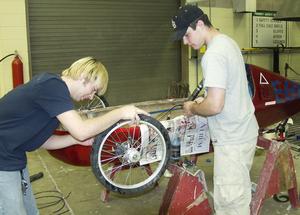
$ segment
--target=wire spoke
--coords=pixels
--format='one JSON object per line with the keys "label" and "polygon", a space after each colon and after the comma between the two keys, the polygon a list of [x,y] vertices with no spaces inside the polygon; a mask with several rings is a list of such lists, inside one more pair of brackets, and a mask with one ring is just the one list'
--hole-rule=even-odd
{"label": "wire spoke", "polygon": [[99,160],[102,162],[100,163],[104,162],[108,162],[108,163],[112,162],[112,161],[117,159],[123,156],[124,155],[117,155],[119,156],[112,157],[102,160],[103,159]]}

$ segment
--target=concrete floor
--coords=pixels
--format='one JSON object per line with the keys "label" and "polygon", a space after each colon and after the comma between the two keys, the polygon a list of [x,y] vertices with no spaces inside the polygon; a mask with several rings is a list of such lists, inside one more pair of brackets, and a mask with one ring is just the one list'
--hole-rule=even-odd
{"label": "concrete floor", "polygon": [[[32,183],[34,192],[43,192],[35,197],[42,197],[37,199],[39,207],[46,206],[44,203],[55,202],[59,199],[48,196],[59,195],[56,193],[48,193],[43,191],[59,191],[63,196],[67,197],[65,200],[66,205],[64,206],[62,201],[55,205],[40,209],[40,215],[57,214],[67,214],[86,215],[91,214],[114,215],[141,215],[154,215],[158,214],[162,199],[169,179],[162,177],[158,186],[149,192],[136,197],[126,198],[113,194],[110,195],[110,201],[104,204],[100,199],[101,192],[103,188],[97,181],[89,167],[78,167],[65,164],[49,155],[47,151],[43,150],[39,150],[28,154],[29,164],[29,168],[31,175],[40,172],[44,172],[44,177]],[[264,203],[261,214],[264,215],[278,214],[283,215],[287,214],[292,215],[300,215],[300,210],[290,209],[289,203],[279,203],[271,199],[267,199]],[[198,160],[197,166],[205,172],[209,190],[212,191],[212,179],[213,153],[200,156]],[[260,173],[260,169],[265,159],[265,154],[263,151],[260,155],[256,155],[251,174],[253,182],[257,181]],[[300,187],[300,156],[294,159],[297,174],[298,188]],[[300,152],[293,152],[296,157]]]}

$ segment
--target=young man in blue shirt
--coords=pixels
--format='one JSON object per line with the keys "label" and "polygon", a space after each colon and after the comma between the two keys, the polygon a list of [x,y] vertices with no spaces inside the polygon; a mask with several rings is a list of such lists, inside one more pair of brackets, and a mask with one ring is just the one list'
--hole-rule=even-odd
{"label": "young man in blue shirt", "polygon": [[[138,114],[147,114],[146,112],[133,106],[125,106],[121,108],[113,110],[105,115],[89,119],[82,119],[75,109],[72,100],[79,101],[87,99],[92,99],[96,92],[101,95],[106,91],[108,80],[108,75],[104,66],[98,61],[91,57],[85,57],[75,62],[68,68],[62,72],[62,76],[46,73],[40,74],[27,83],[11,91],[0,99],[0,214],[25,215],[25,214],[32,215],[38,214],[38,212],[29,182],[29,175],[26,167],[27,163],[26,152],[32,151],[40,147],[47,149],[57,149],[76,144],[89,145],[93,144],[93,137],[100,133],[121,119],[127,119],[135,121],[139,120]],[[60,122],[70,135],[59,136],[53,135],[54,130],[58,127]],[[22,192],[22,181],[23,177],[30,187]]]}

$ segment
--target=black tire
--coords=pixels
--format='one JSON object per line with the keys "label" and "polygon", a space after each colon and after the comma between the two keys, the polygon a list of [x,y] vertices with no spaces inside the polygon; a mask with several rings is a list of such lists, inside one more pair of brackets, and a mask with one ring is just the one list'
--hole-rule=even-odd
{"label": "black tire", "polygon": [[[137,195],[145,192],[151,189],[155,186],[166,169],[170,158],[170,139],[167,131],[160,122],[148,116],[140,115],[140,122],[138,126],[127,127],[130,125],[130,121],[121,121],[115,124],[108,129],[97,136],[93,145],[90,159],[93,172],[100,183],[109,190],[116,193],[124,195]],[[142,161],[145,156],[153,157],[158,159],[157,161],[143,165]],[[142,139],[141,141],[140,129],[144,129],[145,127],[150,135],[146,137],[148,144],[143,146],[145,142],[145,134]],[[149,170],[156,169],[148,175]],[[125,169],[120,170],[121,167]]]}

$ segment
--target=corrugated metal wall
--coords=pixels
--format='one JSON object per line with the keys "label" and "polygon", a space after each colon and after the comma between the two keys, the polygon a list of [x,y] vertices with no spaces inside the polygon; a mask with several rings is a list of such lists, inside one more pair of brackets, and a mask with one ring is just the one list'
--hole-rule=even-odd
{"label": "corrugated metal wall", "polygon": [[174,81],[178,81],[180,77],[180,43],[173,43],[169,39],[172,32],[170,20],[179,6],[179,0],[166,0],[162,1],[156,0],[85,0],[28,0],[28,5],[31,63],[32,74],[34,75],[45,71],[59,73],[74,61],[85,56],[93,56],[101,60],[107,68],[110,76],[109,87],[106,97],[111,105],[123,104],[133,102],[166,98],[169,85]]}

